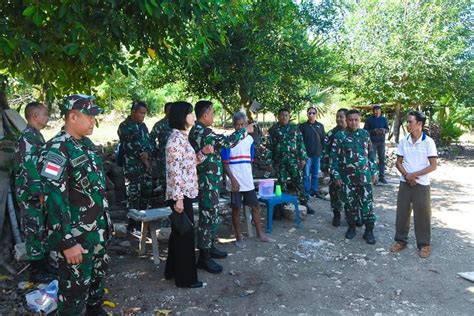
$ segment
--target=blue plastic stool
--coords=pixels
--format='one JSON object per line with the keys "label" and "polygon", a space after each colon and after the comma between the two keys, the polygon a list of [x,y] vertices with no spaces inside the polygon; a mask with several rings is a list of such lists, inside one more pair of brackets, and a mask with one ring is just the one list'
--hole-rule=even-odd
{"label": "blue plastic stool", "polygon": [[272,234],[273,211],[275,205],[285,203],[290,203],[294,204],[295,208],[295,212],[297,225],[298,229],[303,227],[301,223],[298,205],[298,201],[297,197],[289,194],[282,193],[282,196],[273,196],[269,197],[259,196],[258,200],[266,205],[267,209],[267,226],[266,231],[268,234]]}

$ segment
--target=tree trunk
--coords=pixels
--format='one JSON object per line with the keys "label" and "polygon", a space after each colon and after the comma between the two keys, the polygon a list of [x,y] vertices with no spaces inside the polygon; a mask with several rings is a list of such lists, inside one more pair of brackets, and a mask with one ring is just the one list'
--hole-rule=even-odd
{"label": "tree trunk", "polygon": [[395,142],[398,143],[399,143],[400,132],[401,122],[401,104],[399,103],[397,103],[396,108],[395,118],[394,131]]}
{"label": "tree trunk", "polygon": [[2,75],[1,77],[0,75],[0,108],[4,110],[10,108],[8,104],[7,98],[7,94],[8,78],[6,75]]}

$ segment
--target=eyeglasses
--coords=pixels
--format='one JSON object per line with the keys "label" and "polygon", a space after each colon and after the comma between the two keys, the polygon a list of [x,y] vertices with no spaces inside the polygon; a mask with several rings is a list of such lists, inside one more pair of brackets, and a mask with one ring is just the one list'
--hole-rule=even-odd
{"label": "eyeglasses", "polygon": [[316,115],[316,112],[308,112],[308,115]]}

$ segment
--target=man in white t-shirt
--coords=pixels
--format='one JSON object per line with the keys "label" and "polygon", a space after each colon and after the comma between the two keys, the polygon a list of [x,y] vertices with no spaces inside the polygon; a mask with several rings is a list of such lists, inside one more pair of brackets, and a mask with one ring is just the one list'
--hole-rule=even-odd
{"label": "man in white t-shirt", "polygon": [[[225,173],[230,181],[227,181],[227,188],[231,193],[232,220],[236,236],[236,246],[240,248],[246,248],[240,232],[240,211],[242,203],[252,208],[252,216],[255,223],[257,236],[258,240],[265,242],[271,242],[273,240],[265,236],[262,231],[260,219],[259,206],[259,202],[255,190],[252,172],[252,164],[254,157],[254,148],[252,136],[248,135],[233,148],[226,148],[222,149],[221,154]],[[245,114],[241,112],[236,112],[233,116],[233,125],[236,130],[247,127],[247,119]]]}
{"label": "man in white t-shirt", "polygon": [[389,249],[393,252],[398,252],[406,248],[410,224],[411,209],[413,208],[415,233],[417,245],[420,257],[425,258],[429,257],[431,250],[431,211],[430,180],[428,174],[437,169],[437,153],[436,146],[433,140],[422,131],[426,120],[426,116],[420,112],[416,111],[409,112],[407,123],[407,127],[410,134],[400,140],[397,152],[397,159],[396,166],[401,174],[397,203],[395,244]]}

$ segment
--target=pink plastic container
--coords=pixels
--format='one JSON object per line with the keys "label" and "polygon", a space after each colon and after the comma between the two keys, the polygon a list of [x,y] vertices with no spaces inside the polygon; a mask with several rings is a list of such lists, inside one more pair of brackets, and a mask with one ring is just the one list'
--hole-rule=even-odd
{"label": "pink plastic container", "polygon": [[260,196],[269,197],[267,196],[272,196],[276,195],[274,193],[275,179],[261,179],[263,180],[259,180],[259,191],[258,191]]}

